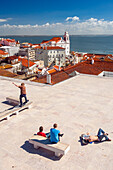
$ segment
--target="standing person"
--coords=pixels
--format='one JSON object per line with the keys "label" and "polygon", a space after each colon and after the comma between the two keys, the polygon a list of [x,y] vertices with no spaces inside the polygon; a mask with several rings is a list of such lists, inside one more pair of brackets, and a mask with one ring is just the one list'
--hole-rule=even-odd
{"label": "standing person", "polygon": [[51,143],[58,143],[60,141],[59,137],[61,136],[62,138],[63,134],[60,134],[60,132],[57,128],[57,124],[56,123],[52,126],[54,127],[50,129],[50,139]]}
{"label": "standing person", "polygon": [[[28,99],[27,101],[26,92],[26,88],[24,82],[23,84],[22,82],[20,86],[14,83],[13,83],[16,87],[20,88],[20,105],[18,106],[23,107],[21,106],[29,101]],[[25,98],[25,102],[23,104],[22,101],[23,96]]]}

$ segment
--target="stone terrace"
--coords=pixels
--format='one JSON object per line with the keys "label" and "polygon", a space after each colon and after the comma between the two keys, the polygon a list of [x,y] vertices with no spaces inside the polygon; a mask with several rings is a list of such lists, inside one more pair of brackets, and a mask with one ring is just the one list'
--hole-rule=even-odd
{"label": "stone terrace", "polygon": [[[112,170],[113,168],[113,79],[104,77],[105,78],[101,78],[94,76],[87,76],[79,75],[53,86],[41,85],[33,85],[27,84],[28,98],[33,102],[33,106],[31,109],[23,111],[17,116],[12,116],[9,121],[5,120],[0,123],[0,170],[9,170],[13,169],[18,170],[39,170],[37,169],[44,170],[52,170],[56,169],[61,170],[105,170],[107,169]],[[33,134],[37,132],[39,126],[43,124],[45,132],[48,132],[54,122],[58,123],[59,129],[65,134],[61,140],[63,142],[70,144],[71,148],[69,152],[64,156],[60,160],[56,158],[53,153],[40,148],[39,150],[35,150],[31,144],[29,144],[28,140]],[[109,135],[112,140],[111,142],[105,142],[97,144],[90,144],[86,146],[81,146],[79,139],[80,134],[84,133],[89,131],[91,134],[95,134],[100,127],[107,131]],[[0,80],[0,110],[2,111],[12,106],[10,106],[5,104],[4,102],[7,96],[19,96],[19,89],[12,84],[11,81],[5,80]]]}

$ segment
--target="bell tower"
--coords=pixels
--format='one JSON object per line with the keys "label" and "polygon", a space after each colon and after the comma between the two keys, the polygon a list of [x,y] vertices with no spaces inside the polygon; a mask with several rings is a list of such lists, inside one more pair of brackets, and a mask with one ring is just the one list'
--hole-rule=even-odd
{"label": "bell tower", "polygon": [[63,35],[65,45],[64,49],[65,47],[65,52],[66,56],[69,56],[70,54],[70,43],[69,36],[68,32],[65,32],[64,37]]}
{"label": "bell tower", "polygon": [[65,32],[64,37],[63,35],[64,38],[64,42],[65,40],[68,44],[69,42],[69,36],[68,32]]}

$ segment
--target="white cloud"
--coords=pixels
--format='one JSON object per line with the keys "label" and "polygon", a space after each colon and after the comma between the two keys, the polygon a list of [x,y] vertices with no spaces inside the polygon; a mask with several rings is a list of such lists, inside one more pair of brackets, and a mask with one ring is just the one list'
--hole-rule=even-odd
{"label": "white cloud", "polygon": [[73,21],[71,22],[75,21],[79,21],[79,17],[75,16],[73,17],[67,17],[65,21]]}
{"label": "white cloud", "polygon": [[86,21],[93,22],[95,22],[99,19],[91,18]]}
{"label": "white cloud", "polygon": [[0,19],[0,22],[8,22],[6,21],[13,19],[11,18],[7,18],[5,19]]}
{"label": "white cloud", "polygon": [[0,22],[6,22],[8,20],[6,19],[0,19]]}
{"label": "white cloud", "polygon": [[[29,25],[31,24],[25,25],[16,25],[4,24],[0,26],[0,35],[50,35],[63,34],[65,30],[69,32],[69,33],[74,35],[78,34],[82,35],[87,34],[113,34],[113,21],[109,21],[102,19],[90,18],[90,19],[83,21],[78,20],[78,22],[74,22],[56,23],[51,23],[53,24],[48,23],[41,25]],[[72,16],[73,20],[77,20],[77,18]],[[69,16],[66,20],[70,20]]]}

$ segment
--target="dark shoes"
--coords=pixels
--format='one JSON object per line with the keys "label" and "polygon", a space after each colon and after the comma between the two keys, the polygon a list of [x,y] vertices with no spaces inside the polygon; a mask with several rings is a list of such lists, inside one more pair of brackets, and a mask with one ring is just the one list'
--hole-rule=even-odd
{"label": "dark shoes", "polygon": [[60,134],[61,138],[64,134]]}
{"label": "dark shoes", "polygon": [[24,105],[28,102],[30,101],[28,99],[27,101],[22,104]]}
{"label": "dark shoes", "polygon": [[111,139],[107,139],[106,141],[111,141]]}

